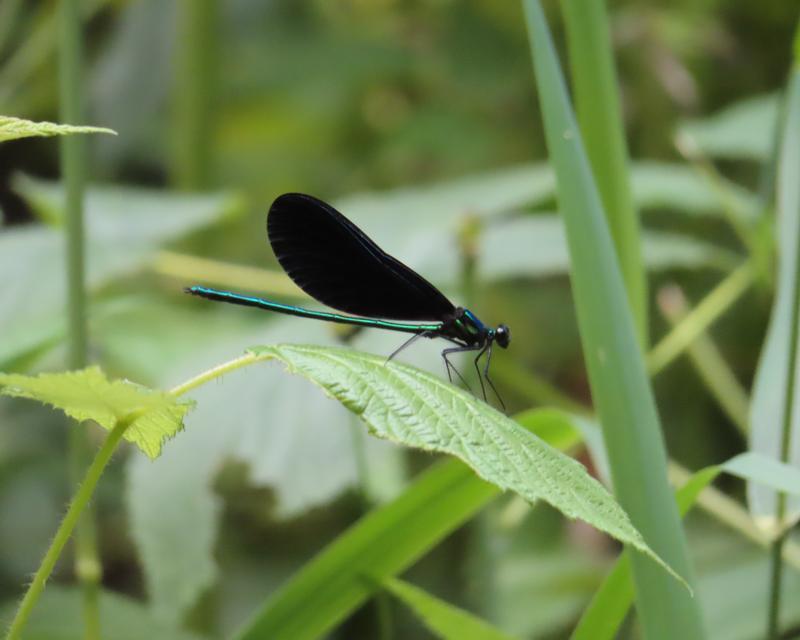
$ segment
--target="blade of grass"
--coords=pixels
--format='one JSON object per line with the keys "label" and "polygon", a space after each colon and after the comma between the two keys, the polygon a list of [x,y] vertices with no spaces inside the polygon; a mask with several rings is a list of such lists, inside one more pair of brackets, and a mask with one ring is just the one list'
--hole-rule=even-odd
{"label": "blade of grass", "polygon": [[407,606],[428,629],[438,637],[447,640],[517,640],[513,637],[472,613],[444,601],[422,589],[402,580],[391,578],[384,581],[383,586],[386,590]]}
{"label": "blade of grass", "polygon": [[[691,361],[703,381],[727,416],[738,429],[741,435],[746,435],[748,431],[747,417],[749,408],[749,399],[746,391],[738,380],[713,341],[706,333],[701,333],[693,342],[687,345],[687,351]],[[657,298],[659,308],[673,328],[687,316],[689,307],[683,291],[676,284],[659,291]]]}
{"label": "blade of grass", "polygon": [[680,354],[699,336],[734,304],[738,301],[754,282],[756,273],[752,261],[746,261],[726,277],[665,336],[654,347],[647,356],[647,366],[650,374],[655,375],[661,371]]}
{"label": "blade of grass", "polygon": [[617,257],[642,347],[648,343],[647,296],[647,283],[641,248],[639,219],[633,202],[628,164],[628,154],[626,145],[606,9],[603,0],[567,0],[561,4],[564,13],[575,107],[587,155],[593,171],[616,250]]}
{"label": "blade of grass", "polygon": [[[542,107],[547,144],[557,177],[559,203],[565,223],[572,264],[572,282],[579,325],[593,396],[603,428],[615,489],[621,503],[649,542],[691,583],[693,579],[680,518],[667,481],[666,455],[655,405],[601,202],[572,112],[554,48],[540,4],[535,0],[524,0],[539,99]],[[705,637],[698,604],[687,592],[649,561],[634,557],[632,562],[637,594],[637,606],[647,638],[701,638]]]}
{"label": "blade of grass", "polygon": [[[777,208],[778,266],[777,291],[764,348],[755,379],[751,412],[751,448],[784,462],[798,463],[797,432],[800,426],[795,400],[798,396],[798,373],[800,349],[800,184],[798,177],[800,173],[800,22],[795,41],[795,59],[788,83],[785,123],[777,169]],[[769,609],[766,638],[778,638],[780,633],[781,582],[783,569],[782,552],[787,533],[784,528],[798,517],[800,510],[796,501],[789,505],[785,493],[766,493],[749,482],[748,489],[752,513],[769,524],[770,508],[774,515],[773,528],[780,533],[772,548]]]}
{"label": "blade of grass", "polygon": [[[69,365],[73,370],[85,367],[87,355],[87,322],[86,311],[83,204],[86,170],[86,148],[83,136],[63,136],[60,141],[62,174],[66,191],[66,233]],[[61,0],[60,5],[59,99],[62,122],[77,124],[84,122],[82,3],[77,0]],[[75,571],[83,591],[83,611],[86,640],[100,639],[98,599],[102,568],[98,553],[94,517],[91,509],[86,509],[80,519],[75,538]],[[72,428],[69,439],[72,485],[77,486],[89,463],[90,449],[87,429]]]}

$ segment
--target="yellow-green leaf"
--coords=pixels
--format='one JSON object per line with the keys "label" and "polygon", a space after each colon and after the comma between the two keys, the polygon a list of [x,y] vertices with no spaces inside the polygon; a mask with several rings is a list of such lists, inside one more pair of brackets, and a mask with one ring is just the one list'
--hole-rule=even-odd
{"label": "yellow-green leaf", "polygon": [[36,122],[9,116],[0,116],[0,142],[29,137],[48,137],[52,136],[93,133],[103,133],[117,135],[115,131],[106,128],[87,126],[76,126],[46,122]]}
{"label": "yellow-green leaf", "polygon": [[124,380],[110,381],[99,367],[90,367],[83,370],[59,373],[46,373],[35,376],[16,374],[0,374],[1,394],[32,399],[59,409],[77,421],[93,420],[109,431],[121,420],[132,420],[125,432],[124,438],[137,446],[152,459],[160,454],[163,442],[173,436],[182,428],[184,415],[191,407],[191,402],[179,402],[171,395]]}

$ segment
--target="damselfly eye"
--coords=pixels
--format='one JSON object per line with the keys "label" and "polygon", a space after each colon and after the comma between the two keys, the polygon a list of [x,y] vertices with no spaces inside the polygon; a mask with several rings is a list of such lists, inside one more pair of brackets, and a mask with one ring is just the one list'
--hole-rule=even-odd
{"label": "damselfly eye", "polygon": [[495,339],[498,345],[502,348],[506,348],[510,345],[511,335],[510,328],[504,324],[500,324],[495,331]]}

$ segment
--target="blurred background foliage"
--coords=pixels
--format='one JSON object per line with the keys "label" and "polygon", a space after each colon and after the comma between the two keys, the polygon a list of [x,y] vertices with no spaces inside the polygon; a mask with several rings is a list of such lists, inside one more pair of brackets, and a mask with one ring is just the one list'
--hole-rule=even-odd
{"label": "blurred background foliage", "polygon": [[[92,186],[86,200],[91,356],[113,374],[165,387],[255,345],[278,341],[335,342],[341,338],[328,326],[184,300],[180,288],[197,280],[299,300],[298,293],[278,275],[229,267],[276,268],[263,229],[271,199],[285,191],[305,191],[335,202],[383,246],[494,322],[513,326],[513,349],[496,357],[496,378],[512,410],[531,406],[524,376],[537,375],[586,405],[589,397],[566,275],[568,262],[545,153],[520,5],[516,2],[432,0],[232,1],[92,0],[86,2],[88,124],[112,127],[120,136],[90,139]],[[103,606],[117,637],[175,637],[221,636],[237,626],[268,593],[371,505],[397,494],[408,477],[431,461],[369,438],[353,418],[310,386],[266,367],[236,374],[200,391],[186,430],[155,463],[133,454],[104,477],[97,500],[107,592]],[[670,3],[612,2],[610,9],[637,203],[644,215],[646,260],[651,269],[651,333],[655,340],[669,328],[655,302],[661,287],[675,282],[696,302],[749,253],[763,258],[757,282],[713,328],[713,336],[742,386],[749,388],[764,335],[772,291],[769,253],[745,245],[725,222],[732,216],[751,221],[763,206],[781,87],[788,71],[797,4],[783,0],[684,0]],[[613,558],[610,542],[578,523],[566,523],[544,506],[529,508],[508,497],[488,508],[487,515],[449,538],[414,568],[409,579],[526,637],[564,638]],[[24,371],[64,367],[64,276],[57,146],[44,138],[0,145],[0,369]],[[24,402],[1,399],[0,404],[0,600],[12,605],[55,529],[67,493],[64,421]],[[758,638],[766,606],[766,554],[701,512],[689,519],[689,535],[700,578],[700,595],[715,638]],[[2,0],[0,4],[0,114],[57,120],[55,2]],[[670,454],[689,468],[715,463],[743,449],[743,436],[710,395],[687,359],[679,359],[655,379]],[[52,637],[54,628],[79,629],[67,562],[42,603],[30,637]],[[378,614],[371,604],[340,628],[337,638],[374,637]],[[355,347],[387,354],[397,345],[396,335],[358,335]],[[397,638],[426,636],[399,604],[393,610]],[[797,574],[789,575],[786,621],[800,622]],[[407,359],[438,371],[437,345],[424,345]],[[558,5],[548,4],[556,35],[563,41]],[[679,132],[697,148],[691,154],[675,140]],[[742,486],[729,480],[721,486],[741,498]]]}

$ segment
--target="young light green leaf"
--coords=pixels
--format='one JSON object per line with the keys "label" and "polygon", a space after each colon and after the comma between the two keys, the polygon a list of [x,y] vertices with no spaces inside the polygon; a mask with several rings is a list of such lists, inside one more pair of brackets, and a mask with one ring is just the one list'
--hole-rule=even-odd
{"label": "young light green leaf", "polygon": [[172,437],[182,428],[182,420],[192,404],[185,402],[179,402],[167,393],[150,389],[125,380],[110,381],[98,367],[90,367],[82,370],[60,373],[47,373],[31,376],[16,374],[0,374],[1,394],[32,399],[59,409],[77,421],[93,420],[109,431],[121,420],[133,420],[123,435],[125,439],[133,443],[152,459],[160,454],[163,442]]}
{"label": "young light green leaf", "polygon": [[408,606],[432,633],[445,640],[514,640],[514,637],[507,634],[471,613],[448,603],[413,585],[398,579],[391,578],[384,581],[383,587]]}
{"label": "young light green leaf", "polygon": [[310,379],[364,420],[373,435],[413,447],[454,455],[468,464],[481,477],[506,490],[513,490],[531,502],[543,499],[569,517],[581,519],[645,554],[677,576],[648,546],[622,509],[600,483],[590,476],[583,465],[548,446],[507,417],[465,391],[444,382],[434,375],[383,358],[346,349],[297,345],[279,345],[255,348],[251,351],[264,360],[273,357],[285,363],[290,371]]}
{"label": "young light green leaf", "polygon": [[778,113],[778,96],[773,94],[750,97],[734,103],[703,119],[687,121],[680,125],[677,134],[689,136],[706,154],[715,157],[729,159],[747,159],[761,161],[766,160],[771,152],[771,142]]}
{"label": "young light green leaf", "polygon": [[115,131],[105,128],[86,126],[76,126],[43,122],[36,122],[9,116],[0,116],[0,142],[29,137],[46,137],[64,135],[95,133],[103,133],[117,135]]}
{"label": "young light green leaf", "polygon": [[[800,413],[796,399],[800,398],[800,282],[800,148],[800,69],[792,71],[787,92],[786,120],[782,137],[782,146],[777,168],[777,207],[778,217],[776,233],[778,244],[777,287],[766,338],[754,381],[750,415],[750,449],[777,460],[787,461],[800,467]],[[751,481],[748,485],[749,509],[757,523],[772,536],[800,517],[800,499],[787,500],[782,513],[778,513],[778,494]]]}

